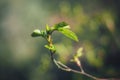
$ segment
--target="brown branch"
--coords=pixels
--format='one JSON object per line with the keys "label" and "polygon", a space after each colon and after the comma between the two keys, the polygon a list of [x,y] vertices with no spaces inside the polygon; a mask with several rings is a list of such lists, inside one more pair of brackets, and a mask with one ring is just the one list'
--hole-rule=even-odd
{"label": "brown branch", "polygon": [[[51,60],[54,62],[55,65],[60,69],[64,71],[67,71],[67,72],[74,72],[75,73],[81,74],[84,75],[95,80],[115,80],[115,79],[104,79],[104,78],[99,78],[85,72],[81,64],[80,60],[78,60],[76,61],[77,66],[80,68],[81,71],[75,70],[60,62],[60,61],[58,61],[54,58],[54,54],[56,53],[56,51],[52,51],[52,50],[50,50],[50,54],[51,54]],[[51,46],[52,47],[53,43],[52,43],[52,38],[51,38],[51,35],[48,35],[47,39],[49,46]],[[117,80],[117,79],[116,80]]]}

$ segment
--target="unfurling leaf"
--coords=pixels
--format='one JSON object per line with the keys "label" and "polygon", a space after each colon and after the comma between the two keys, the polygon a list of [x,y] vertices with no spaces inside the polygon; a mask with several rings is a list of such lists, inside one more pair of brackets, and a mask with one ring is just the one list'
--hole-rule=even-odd
{"label": "unfurling leaf", "polygon": [[78,38],[75,33],[68,29],[62,28],[58,29],[59,33],[60,32],[69,38],[70,38],[76,41],[79,41]]}
{"label": "unfurling leaf", "polygon": [[77,51],[77,53],[76,53],[71,61],[71,62],[75,62],[78,66],[81,66],[81,61],[80,63],[79,57],[83,56],[82,55],[83,48],[81,46]]}
{"label": "unfurling leaf", "polygon": [[48,45],[43,46],[48,49],[50,49],[50,46]]}
{"label": "unfurling leaf", "polygon": [[54,29],[57,30],[61,28],[64,28],[69,29],[70,28],[68,24],[64,22],[60,22],[62,23],[55,24]]}
{"label": "unfurling leaf", "polygon": [[36,37],[41,36],[41,31],[39,29],[35,29],[31,35],[32,37]]}
{"label": "unfurling leaf", "polygon": [[77,51],[76,55],[77,57],[81,57],[82,55],[83,48],[81,46]]}
{"label": "unfurling leaf", "polygon": [[55,51],[56,51],[55,46],[54,45],[48,46],[50,45],[45,45],[44,47],[50,50]]}
{"label": "unfurling leaf", "polygon": [[49,31],[50,29],[50,28],[46,23],[46,30]]}

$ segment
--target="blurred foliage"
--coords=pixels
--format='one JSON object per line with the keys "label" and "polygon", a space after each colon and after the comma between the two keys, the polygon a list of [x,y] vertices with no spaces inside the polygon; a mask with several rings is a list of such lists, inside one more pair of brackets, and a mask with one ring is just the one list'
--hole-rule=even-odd
{"label": "blurred foliage", "polygon": [[51,0],[0,0],[0,80],[9,80],[7,79],[16,80],[85,80],[90,79],[83,76],[77,74],[69,73],[64,72],[57,69],[55,65],[54,66],[50,60],[49,53],[43,46],[45,44],[44,39],[38,38],[35,39],[31,38],[30,34],[33,30],[37,28],[39,29],[43,29],[46,23],[52,25],[62,21],[64,21],[71,25],[73,31],[79,36],[79,43],[73,42],[67,38],[56,32],[53,36],[57,51],[58,51],[58,59],[62,61],[72,67],[76,68],[74,64],[70,63],[69,62],[69,61],[79,47],[83,47],[83,54],[81,58],[82,64],[86,72],[95,75],[99,77],[114,77],[119,78],[120,74],[120,26],[120,12],[119,10],[120,4],[119,0],[91,0],[93,1],[87,0]]}

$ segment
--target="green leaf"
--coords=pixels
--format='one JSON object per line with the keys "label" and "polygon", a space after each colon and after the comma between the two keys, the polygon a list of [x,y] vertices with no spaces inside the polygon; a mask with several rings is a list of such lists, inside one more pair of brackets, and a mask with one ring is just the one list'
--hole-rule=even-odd
{"label": "green leaf", "polygon": [[69,38],[75,40],[75,41],[79,41],[78,38],[75,33],[68,29],[62,28],[60,28],[57,30]]}
{"label": "green leaf", "polygon": [[45,45],[44,47],[50,50],[55,51],[56,51],[56,49],[54,45],[50,46],[49,45]]}
{"label": "green leaf", "polygon": [[32,37],[36,37],[41,36],[41,31],[39,29],[35,29],[31,35]]}
{"label": "green leaf", "polygon": [[57,30],[60,28],[64,28],[69,29],[70,28],[68,24],[64,22],[60,22],[62,23],[55,24],[54,29]]}
{"label": "green leaf", "polygon": [[46,30],[47,34],[51,35],[54,30],[51,29],[51,26],[50,28],[47,24],[46,26]]}
{"label": "green leaf", "polygon": [[50,31],[50,27],[46,24],[46,31]]}
{"label": "green leaf", "polygon": [[50,49],[52,48],[48,45],[43,46],[48,49]]}
{"label": "green leaf", "polygon": [[46,30],[42,30],[41,32],[41,36],[44,38],[46,38],[47,34]]}

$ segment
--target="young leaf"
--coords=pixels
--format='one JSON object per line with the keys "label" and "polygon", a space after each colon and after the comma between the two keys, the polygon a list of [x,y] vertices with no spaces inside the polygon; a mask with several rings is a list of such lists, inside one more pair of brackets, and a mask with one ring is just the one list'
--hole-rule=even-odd
{"label": "young leaf", "polygon": [[41,31],[39,29],[35,29],[31,35],[32,37],[36,37],[41,36]]}
{"label": "young leaf", "polygon": [[64,22],[63,22],[56,24],[54,27],[54,29],[58,30],[60,28],[64,28],[69,29],[70,28],[68,24]]}
{"label": "young leaf", "polygon": [[50,50],[52,48],[48,45],[45,45],[44,47]]}
{"label": "young leaf", "polygon": [[51,35],[54,30],[55,29],[50,29],[52,28],[47,25],[46,26],[46,30],[47,34]]}
{"label": "young leaf", "polygon": [[47,34],[46,30],[42,30],[41,32],[41,36],[44,38],[46,38]]}
{"label": "young leaf", "polygon": [[76,41],[79,41],[78,38],[75,33],[68,29],[63,28],[59,28],[58,31],[60,32],[69,38],[70,38]]}
{"label": "young leaf", "polygon": [[49,45],[45,45],[44,47],[50,50],[55,51],[56,51],[56,50],[54,45],[50,46]]}
{"label": "young leaf", "polygon": [[49,31],[50,29],[50,28],[46,23],[46,30]]}
{"label": "young leaf", "polygon": [[81,57],[83,52],[81,51],[83,51],[83,47],[80,47],[77,51],[76,55],[77,57]]}

